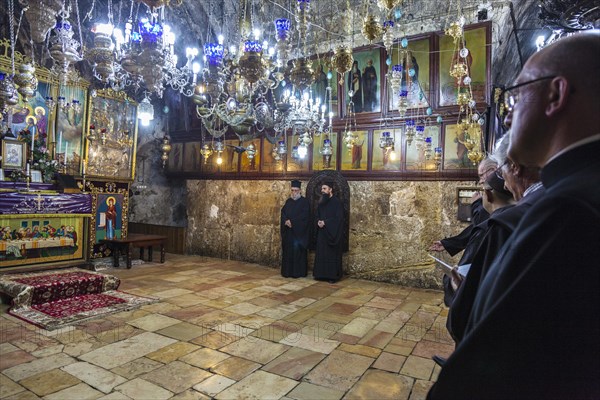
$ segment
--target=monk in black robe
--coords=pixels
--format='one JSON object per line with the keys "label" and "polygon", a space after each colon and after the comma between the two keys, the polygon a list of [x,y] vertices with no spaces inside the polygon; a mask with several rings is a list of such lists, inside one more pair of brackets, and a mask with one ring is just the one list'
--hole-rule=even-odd
{"label": "monk in black robe", "polygon": [[301,195],[301,182],[297,180],[292,181],[291,196],[286,202],[281,210],[280,227],[282,242],[282,262],[281,273],[283,277],[291,277],[295,278],[307,276],[308,260],[307,261],[308,238],[309,208],[309,204],[307,199]]}
{"label": "monk in black robe", "polygon": [[326,280],[333,284],[341,279],[343,274],[342,264],[344,215],[342,202],[333,194],[333,182],[326,182],[321,188],[322,196],[319,202],[317,210],[317,232],[315,262],[313,273],[314,278],[318,280]]}
{"label": "monk in black robe", "polygon": [[[460,251],[465,250],[474,231],[474,228],[489,218],[489,214],[483,206],[481,195],[478,193],[473,196],[471,206],[471,224],[456,236],[442,239],[433,243],[429,250],[432,251],[441,251],[446,250],[452,256],[457,255]],[[490,174],[494,172],[498,166],[497,161],[490,157],[487,157],[478,164],[478,175],[479,179],[478,184],[481,185],[486,181]]]}
{"label": "monk in black robe", "polygon": [[[544,193],[544,189],[539,179],[539,170],[535,168],[528,168],[517,165],[508,160],[498,171],[505,177],[505,185],[518,201],[514,206],[501,209],[506,211],[498,214],[495,211],[487,221],[488,229],[481,241],[480,246],[471,258],[471,267],[468,275],[457,292],[448,316],[447,325],[449,331],[457,343],[463,339],[468,319],[471,312],[473,303],[480,286],[496,256],[500,251],[502,247],[508,240],[529,208],[539,200]],[[508,133],[500,140],[506,140],[506,147],[508,147]]]}
{"label": "monk in black robe", "polygon": [[541,168],[541,180],[546,192],[527,212],[488,270],[475,299],[464,337],[444,366],[427,399],[599,399],[600,393],[600,284],[600,146],[598,107],[599,79],[592,79],[600,68],[600,59],[589,54],[600,54],[600,34],[591,30],[556,41],[530,57],[516,81],[520,85],[518,97],[511,93],[506,123],[511,129],[510,158],[518,164]]}

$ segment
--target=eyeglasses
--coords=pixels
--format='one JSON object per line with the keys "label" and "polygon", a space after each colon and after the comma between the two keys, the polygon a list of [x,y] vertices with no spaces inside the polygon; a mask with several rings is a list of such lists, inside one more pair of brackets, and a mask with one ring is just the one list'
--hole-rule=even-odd
{"label": "eyeglasses", "polygon": [[500,94],[499,98],[502,103],[504,107],[505,112],[512,112],[514,107],[519,100],[519,91],[515,89],[544,80],[553,79],[557,76],[547,76],[543,77],[520,83],[516,85],[503,89]]}
{"label": "eyeglasses", "polygon": [[502,165],[497,168],[496,167],[495,173],[497,177],[503,180],[504,180],[504,177],[502,173],[502,170],[504,166],[509,166],[509,168],[511,164],[509,160],[506,160]]}
{"label": "eyeglasses", "polygon": [[496,167],[491,167],[487,169],[482,173],[477,176],[482,180],[486,179],[488,175],[492,172],[496,170]]}

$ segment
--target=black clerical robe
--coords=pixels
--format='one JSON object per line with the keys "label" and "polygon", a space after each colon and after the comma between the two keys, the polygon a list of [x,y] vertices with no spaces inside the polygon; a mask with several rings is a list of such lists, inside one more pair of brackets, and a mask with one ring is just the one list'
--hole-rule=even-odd
{"label": "black clerical robe", "polygon": [[468,319],[481,282],[487,273],[489,268],[523,217],[533,204],[539,200],[544,193],[544,189],[540,188],[524,197],[513,206],[504,207],[492,213],[487,222],[488,228],[483,235],[476,250],[467,263],[472,263],[467,276],[456,293],[448,314],[447,327],[451,335],[457,343],[463,339]]}
{"label": "black clerical robe", "polygon": [[326,225],[322,228],[317,227],[316,249],[313,273],[315,279],[335,281],[340,280],[343,274],[342,263],[344,224],[344,219],[343,206],[341,202],[337,197],[333,196],[324,203],[319,203],[317,210],[316,220],[323,220]]}
{"label": "black clerical robe", "polygon": [[549,162],[542,170],[542,181],[547,192],[529,210],[488,271],[476,296],[464,339],[446,362],[428,396],[434,399],[600,399],[600,255],[600,139],[570,150]]}
{"label": "black clerical robe", "polygon": [[465,228],[462,232],[455,236],[443,239],[440,241],[445,249],[452,257],[466,248],[471,238],[471,235],[476,227],[489,218],[489,213],[484,209],[482,199],[481,197],[471,203],[471,224]]}
{"label": "black clerical robe", "polygon": [[[488,218],[476,226],[470,226],[465,230],[469,229],[470,233],[468,243],[464,249],[464,251],[457,265],[471,264],[476,253],[484,237],[490,226]],[[451,307],[454,301],[456,294],[456,292],[452,286],[451,282],[451,278],[446,275],[443,276],[444,298],[444,302],[446,306]],[[495,213],[501,213],[508,207],[504,207],[495,211]]]}
{"label": "black clerical robe", "polygon": [[[282,241],[282,261],[281,274],[285,277],[305,277],[307,273],[308,260],[307,259],[308,237],[308,225],[310,220],[309,215],[310,214],[308,201],[304,196],[296,200],[289,198],[286,202],[281,210],[280,229]],[[293,227],[290,228],[285,225],[285,221],[289,219]]]}

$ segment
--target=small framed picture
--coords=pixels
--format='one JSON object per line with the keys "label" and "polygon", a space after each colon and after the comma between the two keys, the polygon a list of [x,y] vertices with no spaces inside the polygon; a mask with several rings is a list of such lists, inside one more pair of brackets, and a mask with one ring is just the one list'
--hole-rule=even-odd
{"label": "small framed picture", "polygon": [[16,140],[11,140],[4,139],[2,142],[2,158],[0,162],[0,167],[4,169],[25,169],[26,159],[26,143]]}
{"label": "small framed picture", "polygon": [[32,170],[30,171],[31,175],[31,182],[34,183],[41,183],[43,182],[42,177],[42,172],[38,170]]}

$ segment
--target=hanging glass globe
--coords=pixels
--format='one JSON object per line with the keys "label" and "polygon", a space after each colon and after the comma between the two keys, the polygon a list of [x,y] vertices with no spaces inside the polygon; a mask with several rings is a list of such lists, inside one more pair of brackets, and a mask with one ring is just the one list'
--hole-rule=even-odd
{"label": "hanging glass globe", "polygon": [[468,56],[469,52],[470,51],[466,48],[462,48],[459,52],[460,57],[462,58],[466,58]]}

